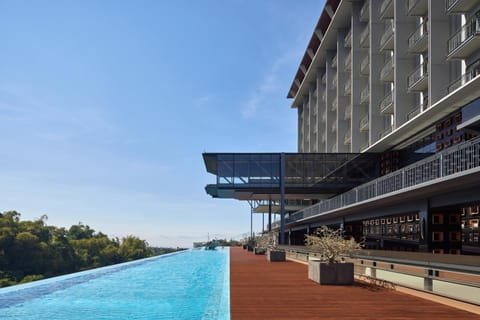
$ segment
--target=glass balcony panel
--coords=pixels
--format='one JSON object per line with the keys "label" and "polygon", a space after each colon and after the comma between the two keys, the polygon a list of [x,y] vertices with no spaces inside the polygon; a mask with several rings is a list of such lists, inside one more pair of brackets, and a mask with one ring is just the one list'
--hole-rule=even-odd
{"label": "glass balcony panel", "polygon": [[365,22],[369,20],[369,15],[370,1],[368,0],[366,0],[364,4],[361,9],[360,14],[360,21]]}
{"label": "glass balcony panel", "polygon": [[369,119],[368,115],[364,116],[360,121],[360,131],[368,131],[369,127]]}
{"label": "glass balcony panel", "polygon": [[387,82],[393,82],[394,80],[394,66],[393,57],[389,57],[381,71],[380,77],[382,81]]}
{"label": "glass balcony panel", "polygon": [[393,0],[384,0],[380,8],[379,12],[381,19],[390,19],[394,18],[394,9]]}
{"label": "glass balcony panel", "polygon": [[380,133],[380,139],[383,138],[389,134],[393,131],[393,127],[389,126],[391,127],[386,128],[383,132]]}
{"label": "glass balcony panel", "polygon": [[352,79],[348,78],[345,83],[344,94],[346,95],[350,95],[351,93],[351,80]]}
{"label": "glass balcony panel", "polygon": [[393,23],[388,23],[388,25],[385,31],[380,40],[380,46],[381,50],[393,50],[394,48],[394,32]]}
{"label": "glass balcony panel", "polygon": [[428,12],[428,0],[408,0],[407,7],[408,15],[413,16],[425,16]]}
{"label": "glass balcony panel", "polygon": [[389,93],[388,93],[382,101],[380,105],[380,109],[382,114],[393,114],[394,112],[394,108],[393,101],[394,91],[393,91]]}
{"label": "glass balcony panel", "polygon": [[351,131],[347,131],[345,134],[344,139],[344,144],[346,145],[350,145],[351,143]]}
{"label": "glass balcony panel", "polygon": [[332,132],[336,132],[337,130],[337,125],[335,121],[333,124],[332,122]]}
{"label": "glass balcony panel", "polygon": [[370,64],[369,56],[367,55],[362,61],[360,70],[361,74],[366,75],[368,75],[369,74]]}
{"label": "glass balcony panel", "polygon": [[352,33],[351,29],[350,29],[345,37],[344,42],[344,46],[348,48],[351,47],[351,37]]}
{"label": "glass balcony panel", "polygon": [[423,53],[427,51],[428,49],[428,20],[424,20],[417,28],[415,32],[410,36],[408,41],[409,45],[409,51],[412,53]]}
{"label": "glass balcony panel", "polygon": [[447,0],[446,3],[446,12],[449,14],[460,14],[468,12],[475,6],[476,2],[471,0]]}
{"label": "glass balcony panel", "polygon": [[451,83],[448,88],[448,93],[450,93],[456,90],[461,87],[467,83],[480,75],[479,73],[473,70],[470,71],[464,74],[460,77]]}
{"label": "glass balcony panel", "polygon": [[369,29],[368,24],[361,33],[360,36],[360,46],[364,48],[368,48],[369,46],[369,38],[370,32],[369,34]]}
{"label": "glass balcony panel", "polygon": [[338,59],[336,54],[332,59],[332,68],[336,68],[337,67],[337,63]]}
{"label": "glass balcony panel", "polygon": [[428,76],[427,65],[421,63],[413,73],[409,75],[408,80],[408,87],[409,91],[424,91],[428,86]]}
{"label": "glass balcony panel", "polygon": [[416,116],[421,113],[422,109],[422,105],[419,105],[414,108],[408,113],[407,114],[406,119],[407,117],[407,121],[412,119]]}
{"label": "glass balcony panel", "polygon": [[468,22],[459,29],[448,41],[448,52],[447,59],[462,59],[467,58],[474,53],[480,51],[480,20],[477,16]]}
{"label": "glass balcony panel", "polygon": [[333,111],[337,110],[338,106],[338,100],[339,99],[335,98],[332,103],[331,110]]}
{"label": "glass balcony panel", "polygon": [[349,106],[347,106],[345,110],[344,119],[345,120],[351,119],[352,108],[351,105]]}
{"label": "glass balcony panel", "polygon": [[369,86],[368,85],[362,90],[361,95],[361,103],[364,104],[368,103],[369,102],[370,94]]}
{"label": "glass balcony panel", "polygon": [[350,51],[346,56],[345,61],[344,67],[345,71],[350,71],[351,69],[351,57],[352,55]]}

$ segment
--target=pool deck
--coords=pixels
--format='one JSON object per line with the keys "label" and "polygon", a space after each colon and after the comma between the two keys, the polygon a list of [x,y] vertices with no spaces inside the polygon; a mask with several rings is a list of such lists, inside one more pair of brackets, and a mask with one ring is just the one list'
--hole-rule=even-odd
{"label": "pool deck", "polygon": [[264,255],[256,255],[239,247],[232,247],[230,251],[230,284],[231,320],[244,319],[403,319],[480,319],[480,315],[449,306],[391,289],[377,287],[366,283],[357,282],[352,286],[329,286],[316,284],[307,278],[307,265],[291,261],[281,262],[268,262]]}

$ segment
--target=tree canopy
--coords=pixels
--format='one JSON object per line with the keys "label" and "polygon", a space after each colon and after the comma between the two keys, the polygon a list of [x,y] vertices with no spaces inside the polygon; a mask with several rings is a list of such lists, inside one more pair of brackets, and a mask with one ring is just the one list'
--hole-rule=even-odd
{"label": "tree canopy", "polygon": [[138,259],[173,251],[176,249],[158,248],[150,247],[146,241],[132,235],[125,236],[121,239],[115,238],[111,239],[101,232],[97,232],[87,225],[80,223],[72,225],[69,229],[46,225],[47,218],[46,214],[34,221],[20,221],[20,213],[14,211],[8,211],[0,214],[0,287],[36,280],[49,277]]}

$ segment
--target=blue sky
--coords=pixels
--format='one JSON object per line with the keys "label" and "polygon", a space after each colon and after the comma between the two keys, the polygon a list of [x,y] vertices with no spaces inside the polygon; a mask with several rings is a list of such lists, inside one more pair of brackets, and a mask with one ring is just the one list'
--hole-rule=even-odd
{"label": "blue sky", "polygon": [[[206,240],[207,235],[237,239],[250,228],[249,205],[238,201],[213,199],[204,192],[204,185],[215,182],[215,176],[206,173],[201,152],[296,152],[296,112],[285,97],[322,8],[324,0],[266,0],[86,1],[33,1],[1,0],[0,5],[0,171],[0,211],[18,210],[24,219],[33,219],[47,213],[49,225],[66,226],[82,222],[111,236],[136,235],[157,246],[190,246],[193,241]],[[261,229],[261,216],[255,216],[254,228]]]}

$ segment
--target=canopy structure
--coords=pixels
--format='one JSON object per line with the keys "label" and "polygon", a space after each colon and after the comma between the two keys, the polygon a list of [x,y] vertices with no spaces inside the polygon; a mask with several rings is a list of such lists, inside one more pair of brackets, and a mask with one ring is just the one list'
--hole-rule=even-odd
{"label": "canopy structure", "polygon": [[368,153],[202,153],[207,172],[216,175],[216,184],[210,184],[206,186],[206,192],[214,198],[226,198],[251,201],[268,200],[279,201],[281,220],[281,238],[283,237],[284,227],[285,200],[324,199],[332,197],[378,177],[380,172],[379,163],[380,154]]}

